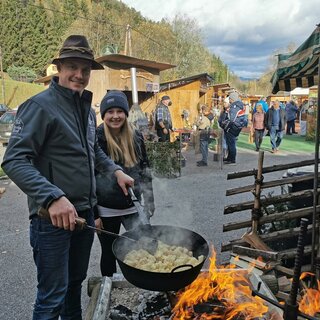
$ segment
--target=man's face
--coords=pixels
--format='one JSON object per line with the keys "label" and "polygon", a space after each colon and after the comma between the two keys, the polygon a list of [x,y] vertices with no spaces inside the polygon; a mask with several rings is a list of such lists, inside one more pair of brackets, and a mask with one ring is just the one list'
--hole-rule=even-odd
{"label": "man's face", "polygon": [[169,99],[165,99],[167,100],[162,100],[162,103],[167,106],[171,106],[172,104],[171,100]]}
{"label": "man's face", "polygon": [[86,60],[74,58],[70,59],[65,59],[61,61],[58,65],[59,77],[59,84],[62,86],[78,92],[81,94],[85,88],[88,84],[90,78],[91,66],[91,62]]}

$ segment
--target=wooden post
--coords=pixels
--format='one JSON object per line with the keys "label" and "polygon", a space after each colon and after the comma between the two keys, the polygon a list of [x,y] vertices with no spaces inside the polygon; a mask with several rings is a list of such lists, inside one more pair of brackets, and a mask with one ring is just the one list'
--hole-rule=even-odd
{"label": "wooden post", "polygon": [[5,106],[6,104],[5,90],[4,75],[3,69],[2,58],[2,48],[0,45],[0,67],[2,82],[2,92],[3,102]]}
{"label": "wooden post", "polygon": [[242,237],[243,241],[244,240],[252,246],[257,249],[268,251],[272,251],[259,237],[257,232],[261,210],[260,196],[261,194],[261,186],[263,179],[262,171],[263,169],[264,152],[260,150],[259,155],[258,164],[258,168],[255,183],[255,187],[254,196],[255,196],[253,209],[252,210],[252,229],[250,233],[245,233]]}

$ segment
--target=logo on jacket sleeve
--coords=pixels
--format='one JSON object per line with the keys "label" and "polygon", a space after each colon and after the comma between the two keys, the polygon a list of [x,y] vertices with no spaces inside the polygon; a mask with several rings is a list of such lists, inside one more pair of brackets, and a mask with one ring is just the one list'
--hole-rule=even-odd
{"label": "logo on jacket sleeve", "polygon": [[17,135],[21,134],[23,130],[24,124],[21,118],[16,118],[12,129],[12,135]]}

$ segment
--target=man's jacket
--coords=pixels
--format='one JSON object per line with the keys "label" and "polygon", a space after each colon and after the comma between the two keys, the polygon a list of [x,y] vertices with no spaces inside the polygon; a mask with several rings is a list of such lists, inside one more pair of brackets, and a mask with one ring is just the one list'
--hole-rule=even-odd
{"label": "man's jacket", "polygon": [[8,175],[28,197],[30,216],[37,214],[39,207],[48,208],[52,201],[65,195],[78,211],[89,209],[96,204],[96,193],[94,169],[104,172],[112,172],[120,168],[104,154],[98,145],[96,137],[96,121],[95,114],[91,107],[92,93],[85,90],[81,96],[76,92],[58,85],[57,78],[54,78],[48,89],[29,99],[19,107],[11,137],[9,141],[2,165],[3,169]]}
{"label": "man's jacket", "polygon": [[[265,127],[269,130],[271,129],[272,125],[273,118],[273,114],[275,111],[274,107],[272,106],[268,111],[265,116]],[[284,109],[280,108],[279,107],[280,113],[280,122],[278,131],[279,130],[285,130],[286,120],[286,113]]]}

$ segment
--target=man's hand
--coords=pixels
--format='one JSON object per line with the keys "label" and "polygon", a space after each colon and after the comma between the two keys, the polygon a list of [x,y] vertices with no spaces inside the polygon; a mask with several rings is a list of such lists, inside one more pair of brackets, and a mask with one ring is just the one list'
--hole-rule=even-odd
{"label": "man's hand", "polygon": [[126,196],[128,195],[127,187],[133,187],[134,185],[134,179],[129,176],[122,171],[120,170],[116,170],[115,173],[114,173],[117,179],[118,184],[121,188]]}
{"label": "man's hand", "polygon": [[164,134],[168,134],[168,129],[164,128],[163,127],[163,132]]}
{"label": "man's hand", "polygon": [[52,224],[57,227],[72,231],[75,229],[75,218],[79,216],[78,215],[75,208],[72,204],[67,198],[63,196],[63,197],[60,198],[52,202],[52,203],[48,209],[50,216]]}

